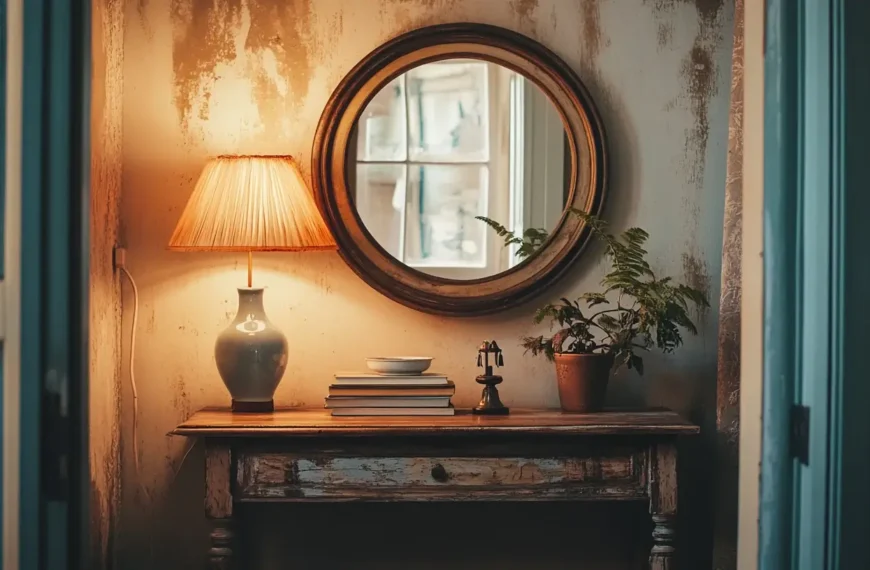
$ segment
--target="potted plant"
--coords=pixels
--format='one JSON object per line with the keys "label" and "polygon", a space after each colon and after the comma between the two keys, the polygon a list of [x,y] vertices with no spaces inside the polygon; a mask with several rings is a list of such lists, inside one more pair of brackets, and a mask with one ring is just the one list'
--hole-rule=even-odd
{"label": "potted plant", "polygon": [[[534,318],[535,324],[550,320],[558,329],[552,336],[523,337],[522,346],[534,355],[543,355],[555,363],[561,406],[564,411],[590,412],[603,408],[610,372],[624,366],[643,375],[643,360],[640,353],[655,347],[669,354],[683,343],[682,330],[697,335],[697,330],[689,315],[690,307],[703,308],[708,306],[705,292],[677,283],[670,277],[657,277],[648,263],[644,246],[650,235],[640,228],[631,228],[616,236],[609,234],[603,221],[582,211],[571,211],[584,220],[596,238],[604,242],[606,255],[612,267],[601,281],[602,291],[585,293],[573,301],[566,298],[537,309]],[[533,240],[522,240],[492,220],[482,219],[509,243],[543,243],[544,239],[536,233]],[[523,249],[524,256],[531,255],[533,246]]]}

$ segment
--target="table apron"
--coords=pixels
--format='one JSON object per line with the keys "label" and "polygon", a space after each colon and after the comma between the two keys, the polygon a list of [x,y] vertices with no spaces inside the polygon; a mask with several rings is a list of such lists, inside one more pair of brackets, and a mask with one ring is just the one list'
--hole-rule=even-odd
{"label": "table apron", "polygon": [[648,498],[647,471],[647,454],[642,450],[617,450],[602,455],[581,455],[564,457],[410,456],[337,456],[326,454],[239,451],[234,459],[236,475],[233,496],[236,501],[476,501],[522,500],[628,500]]}

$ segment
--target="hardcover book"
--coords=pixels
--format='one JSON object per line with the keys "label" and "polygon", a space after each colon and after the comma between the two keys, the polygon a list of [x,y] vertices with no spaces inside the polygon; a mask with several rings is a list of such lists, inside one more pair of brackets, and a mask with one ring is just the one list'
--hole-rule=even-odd
{"label": "hardcover book", "polygon": [[451,406],[440,408],[340,408],[332,410],[332,416],[451,416],[455,415],[455,409]]}
{"label": "hardcover book", "polygon": [[386,397],[449,397],[454,395],[455,389],[454,383],[449,381],[445,384],[423,384],[401,385],[334,384],[329,387],[329,396]]}
{"label": "hardcover book", "polygon": [[325,399],[325,408],[360,408],[364,407],[377,408],[413,408],[448,407],[450,404],[450,397],[352,397],[330,396]]}
{"label": "hardcover book", "polygon": [[448,384],[448,379],[446,375],[430,373],[426,373],[415,375],[389,375],[367,374],[365,373],[353,374],[344,373],[335,375],[335,385],[369,385],[373,386],[378,385],[418,385],[422,384],[435,385],[444,385]]}

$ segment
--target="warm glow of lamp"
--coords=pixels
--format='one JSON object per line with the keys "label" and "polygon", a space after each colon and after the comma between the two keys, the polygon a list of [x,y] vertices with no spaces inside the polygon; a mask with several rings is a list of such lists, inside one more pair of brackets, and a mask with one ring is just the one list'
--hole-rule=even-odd
{"label": "warm glow of lamp", "polygon": [[251,263],[251,251],[301,251],[334,250],[336,245],[310,193],[294,160],[289,156],[221,156],[208,161],[170,239],[169,249],[179,251],[204,251],[249,252],[248,288],[252,286]]}
{"label": "warm glow of lamp", "polygon": [[233,409],[239,411],[267,411],[273,408],[272,397],[287,365],[287,341],[283,334],[268,321],[263,308],[263,288],[252,288],[252,251],[317,251],[336,249],[336,245],[293,159],[288,156],[220,156],[207,163],[170,239],[169,249],[180,251],[248,252],[247,288],[239,288],[239,309],[235,319],[217,338],[215,353],[218,369],[233,398]]}

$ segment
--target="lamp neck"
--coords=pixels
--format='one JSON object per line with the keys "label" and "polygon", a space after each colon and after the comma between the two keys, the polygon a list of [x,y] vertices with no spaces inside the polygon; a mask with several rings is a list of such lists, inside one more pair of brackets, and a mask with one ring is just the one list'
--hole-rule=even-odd
{"label": "lamp neck", "polygon": [[263,296],[264,288],[238,288],[239,302],[238,311],[236,319],[246,320],[249,315],[264,315]]}

